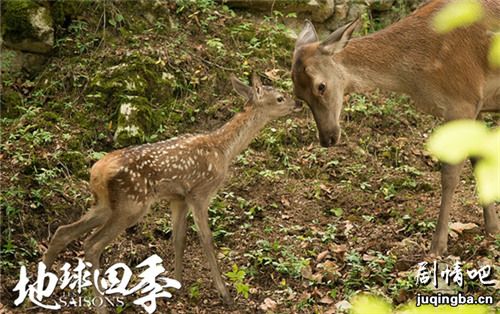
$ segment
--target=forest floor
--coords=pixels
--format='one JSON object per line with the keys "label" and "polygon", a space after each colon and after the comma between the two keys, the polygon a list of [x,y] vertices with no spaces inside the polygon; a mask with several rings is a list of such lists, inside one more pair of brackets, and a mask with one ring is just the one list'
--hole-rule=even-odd
{"label": "forest floor", "polygon": [[[439,164],[425,150],[426,139],[441,121],[415,111],[408,97],[378,92],[346,96],[341,144],[328,149],[320,147],[311,113],[308,109],[270,124],[235,161],[230,178],[211,203],[210,218],[220,268],[235,300],[232,306],[224,306],[213,285],[211,276],[191,218],[187,238],[183,287],[169,300],[158,300],[158,313],[252,313],[269,311],[279,313],[335,313],[336,306],[361,291],[381,295],[397,305],[413,301],[417,293],[429,293],[434,289],[415,285],[415,274],[420,262],[433,260],[428,253],[437,218],[440,198]],[[215,6],[206,1],[206,7],[171,4],[162,9],[166,17],[141,24],[133,18],[134,9],[115,5],[107,12],[115,12],[115,28],[107,30],[107,41],[102,38],[99,6],[74,19],[68,29],[62,30],[56,51],[43,73],[34,78],[14,77],[2,81],[4,88],[11,88],[22,95],[23,101],[17,117],[2,117],[1,181],[2,185],[1,302],[4,307],[0,312],[40,313],[41,309],[27,302],[19,308],[12,307],[21,264],[27,265],[29,274],[36,274],[36,266],[58,226],[75,221],[91,204],[87,170],[105,152],[113,150],[113,122],[117,108],[95,106],[89,99],[91,82],[96,71],[136,58],[168,70],[177,79],[167,104],[159,97],[151,96],[153,108],[162,118],[161,125],[146,141],[153,142],[186,132],[209,131],[221,125],[242,107],[243,101],[231,91],[228,77],[232,72],[243,78],[255,71],[272,83],[291,91],[290,66],[293,42],[287,44],[278,13],[257,24],[246,14]],[[481,209],[477,200],[471,166],[467,164],[454,197],[448,255],[441,260],[450,266],[458,259],[468,268],[489,264],[499,273],[500,239],[485,236]],[[130,228],[107,248],[101,261],[105,267],[121,261],[132,267],[153,254],[160,255],[169,276],[173,274],[173,249],[168,204],[160,204],[139,224]],[[488,287],[467,280],[462,290],[453,285],[449,289],[478,295],[498,295],[498,286]],[[81,238],[59,256],[57,266],[83,256]],[[138,308],[127,298],[127,305],[118,311],[135,314]],[[485,119],[490,126],[499,126],[499,115],[486,115]]]}

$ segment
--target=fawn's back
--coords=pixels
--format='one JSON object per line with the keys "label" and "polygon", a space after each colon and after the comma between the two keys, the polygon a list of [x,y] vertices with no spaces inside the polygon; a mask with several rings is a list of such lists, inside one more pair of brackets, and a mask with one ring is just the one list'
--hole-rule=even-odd
{"label": "fawn's back", "polygon": [[118,150],[107,154],[92,167],[90,184],[93,193],[98,201],[102,198],[108,198],[112,194],[118,196],[124,194],[130,199],[140,203],[152,198],[159,199],[182,197],[197,186],[215,179],[220,175],[221,165],[220,160],[221,154],[218,149],[212,145],[205,135],[183,135],[185,136],[151,144],[146,144]]}

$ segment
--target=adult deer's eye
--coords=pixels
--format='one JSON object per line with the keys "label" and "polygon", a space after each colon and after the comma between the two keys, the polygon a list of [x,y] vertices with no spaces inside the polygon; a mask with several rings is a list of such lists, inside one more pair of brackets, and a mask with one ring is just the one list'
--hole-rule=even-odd
{"label": "adult deer's eye", "polygon": [[279,103],[282,103],[284,101],[284,97],[283,96],[279,96],[277,99],[278,104]]}
{"label": "adult deer's eye", "polygon": [[322,82],[322,84],[321,82],[318,86],[318,90],[321,95],[323,95],[326,89],[326,84]]}

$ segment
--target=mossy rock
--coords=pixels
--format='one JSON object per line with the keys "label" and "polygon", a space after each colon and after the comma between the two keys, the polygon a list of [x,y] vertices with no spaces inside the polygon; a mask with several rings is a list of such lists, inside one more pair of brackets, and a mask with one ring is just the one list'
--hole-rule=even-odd
{"label": "mossy rock", "polygon": [[133,69],[126,63],[123,63],[109,68],[104,71],[98,73],[91,83],[91,87],[107,96],[117,93],[123,93],[131,95],[144,95],[146,90],[147,82],[143,77],[142,73]]}
{"label": "mossy rock", "polygon": [[86,160],[85,155],[78,151],[66,151],[59,154],[58,159],[63,165],[65,165],[71,173],[80,178],[84,178],[88,176],[88,169]]}
{"label": "mossy rock", "polygon": [[1,24],[2,28],[2,37],[6,40],[18,41],[31,36],[34,31],[34,29],[30,21],[30,15],[39,7],[33,0],[6,0],[2,2],[2,8],[1,12],[2,22]]}
{"label": "mossy rock", "polygon": [[158,119],[153,113],[149,102],[145,97],[135,96],[122,96],[119,112],[117,127],[114,135],[115,147],[121,147],[143,143],[146,137],[152,134],[152,133],[158,126]]}
{"label": "mossy rock", "polygon": [[47,8],[38,5],[35,1],[29,0],[6,0],[2,2],[2,9],[1,13],[2,17],[2,37],[5,45],[10,48],[29,52],[40,53],[46,53],[50,51],[54,44],[54,34],[52,18]]}
{"label": "mossy rock", "polygon": [[175,77],[167,71],[159,66],[150,57],[144,57],[134,56],[121,64],[113,66],[98,72],[94,79],[90,83],[90,91],[87,96],[93,103],[115,107],[116,101],[121,95],[129,95],[146,97],[156,103],[165,103],[169,102],[173,94],[174,85],[176,87]]}
{"label": "mossy rock", "polygon": [[15,118],[19,117],[21,113],[19,109],[23,103],[22,96],[17,92],[10,88],[5,88],[1,94],[0,108],[0,112],[2,117],[11,118]]}

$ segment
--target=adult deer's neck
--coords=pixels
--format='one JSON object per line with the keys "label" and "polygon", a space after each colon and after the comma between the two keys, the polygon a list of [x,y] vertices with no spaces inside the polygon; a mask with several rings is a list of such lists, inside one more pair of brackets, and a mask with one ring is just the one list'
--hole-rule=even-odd
{"label": "adult deer's neck", "polygon": [[219,129],[213,132],[212,137],[213,142],[216,146],[220,147],[228,160],[232,160],[246,148],[254,138],[270,119],[267,115],[259,114],[258,110],[250,107],[244,111],[236,114],[232,119]]}
{"label": "adult deer's neck", "polygon": [[398,92],[406,92],[407,88],[405,80],[405,74],[406,70],[404,65],[403,54],[398,48],[398,43],[401,39],[399,34],[386,31],[382,31],[377,33],[359,38],[352,39],[343,50],[333,57],[343,66],[349,83],[347,92],[361,92],[377,88]]}

